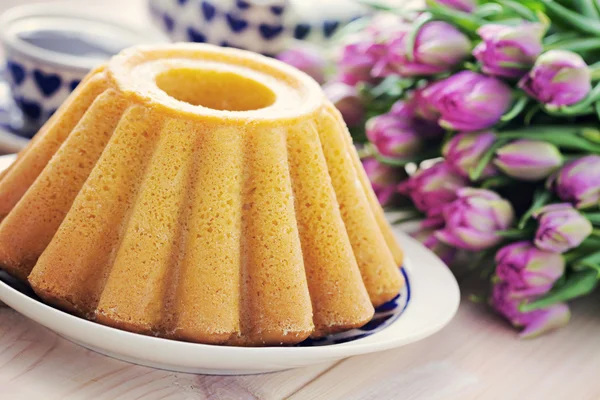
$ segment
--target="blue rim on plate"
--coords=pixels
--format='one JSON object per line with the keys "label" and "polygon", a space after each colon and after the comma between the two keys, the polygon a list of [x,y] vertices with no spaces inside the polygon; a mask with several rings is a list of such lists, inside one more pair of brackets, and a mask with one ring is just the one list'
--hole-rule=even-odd
{"label": "blue rim on plate", "polygon": [[[404,268],[400,268],[406,283],[395,298],[384,304],[376,308],[375,313],[371,321],[362,327],[330,335],[317,339],[307,339],[294,347],[310,347],[334,345],[349,342],[367,337],[383,330],[396,321],[404,312],[408,306],[411,298],[411,288],[409,276]],[[45,304],[33,291],[29,286],[12,277],[5,272],[0,270],[0,281],[17,291],[35,300]]]}

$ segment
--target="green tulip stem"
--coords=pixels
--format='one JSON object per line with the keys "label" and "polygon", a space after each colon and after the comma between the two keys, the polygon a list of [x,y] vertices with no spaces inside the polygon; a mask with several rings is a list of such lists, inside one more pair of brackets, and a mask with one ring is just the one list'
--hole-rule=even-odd
{"label": "green tulip stem", "polygon": [[578,136],[583,129],[587,129],[590,127],[576,126],[537,126],[502,132],[498,133],[498,138],[507,140],[514,139],[528,139],[544,141],[551,143],[563,149],[576,150],[600,154],[600,145],[594,143],[582,137]]}
{"label": "green tulip stem", "polygon": [[495,234],[499,236],[504,238],[513,240],[518,239],[530,239],[533,233],[531,230],[517,229],[510,229],[508,230],[500,231],[496,231]]}
{"label": "green tulip stem", "polygon": [[594,3],[597,10],[600,15],[600,0],[594,0]]}
{"label": "green tulip stem", "polygon": [[532,21],[537,21],[538,19],[533,11],[519,2],[511,0],[495,0],[495,2],[499,4],[503,7],[511,11],[521,17],[527,20]]}
{"label": "green tulip stem", "polygon": [[415,155],[411,157],[403,158],[393,158],[382,155],[375,150],[374,149],[373,155],[377,160],[383,164],[395,167],[403,167],[410,163],[414,163],[418,164],[426,160],[432,159],[440,156],[439,149],[432,149]]}
{"label": "green tulip stem", "polygon": [[595,268],[586,270],[574,272],[568,276],[564,284],[552,289],[549,293],[537,300],[519,305],[520,312],[528,312],[547,307],[557,303],[563,302],[591,293],[595,288],[598,282],[598,270]]}
{"label": "green tulip stem", "polygon": [[600,48],[600,38],[575,38],[567,40],[563,40],[553,43],[546,43],[544,47],[545,51],[560,49],[561,50],[567,50],[579,53],[590,50],[594,50]]}
{"label": "green tulip stem", "polygon": [[430,13],[423,13],[412,23],[410,31],[405,45],[405,49],[406,57],[409,62],[413,62],[414,48],[417,36],[422,27],[426,24],[434,19]]}
{"label": "green tulip stem", "polygon": [[506,122],[511,120],[518,116],[525,108],[531,99],[527,95],[522,94],[513,105],[511,109],[501,117],[500,121]]}
{"label": "green tulip stem", "polygon": [[497,150],[503,146],[508,143],[508,140],[497,140],[484,154],[475,168],[469,171],[469,177],[472,182],[478,181],[486,166],[491,162],[494,157]]}
{"label": "green tulip stem", "polygon": [[546,5],[546,10],[553,14],[559,20],[569,25],[575,30],[596,36],[600,36],[600,21],[583,16],[559,4],[553,0],[539,0]]}
{"label": "green tulip stem", "polygon": [[504,187],[514,183],[514,179],[504,175],[499,175],[492,177],[482,182],[481,187],[482,188],[487,189],[491,189],[495,188]]}
{"label": "green tulip stem", "polygon": [[486,18],[497,15],[502,14],[503,10],[503,7],[498,4],[494,3],[488,3],[480,6],[474,11],[474,15],[480,18]]}
{"label": "green tulip stem", "polygon": [[600,15],[593,0],[575,0],[575,2],[577,9],[581,15],[588,16],[597,20],[600,20]]}
{"label": "green tulip stem", "polygon": [[571,264],[571,263],[576,261],[581,258],[582,258],[582,254],[580,252],[576,251],[571,251],[569,252],[563,254],[564,261],[565,259],[566,264]]}
{"label": "green tulip stem", "polygon": [[552,195],[549,191],[545,190],[537,191],[531,206],[523,215],[519,221],[518,226],[519,229],[523,229],[528,221],[536,211],[550,202]]}
{"label": "green tulip stem", "polygon": [[574,40],[581,41],[580,33],[569,31],[567,32],[559,32],[551,34],[547,36],[543,39],[543,44],[546,46],[550,46],[561,42]]}
{"label": "green tulip stem", "polygon": [[474,15],[464,12],[452,9],[438,4],[434,2],[427,2],[428,8],[425,10],[429,12],[437,19],[449,22],[468,33],[472,37],[478,37],[476,33],[480,26],[484,25],[487,21]]}

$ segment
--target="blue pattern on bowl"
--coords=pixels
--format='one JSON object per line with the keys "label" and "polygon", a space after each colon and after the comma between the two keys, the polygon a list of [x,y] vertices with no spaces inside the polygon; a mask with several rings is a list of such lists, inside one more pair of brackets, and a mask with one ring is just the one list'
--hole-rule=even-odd
{"label": "blue pattern on bowl", "polygon": [[[344,343],[364,338],[374,334],[383,330],[398,319],[403,313],[409,304],[411,296],[411,286],[409,276],[403,267],[401,270],[405,280],[405,285],[398,296],[386,303],[376,308],[374,317],[371,321],[362,327],[316,339],[308,339],[295,346],[301,347],[324,346]],[[5,272],[0,270],[0,281],[1,281],[29,297],[41,302],[41,301],[29,286],[18,281],[10,276]]]}
{"label": "blue pattern on bowl", "polygon": [[[163,31],[175,41],[198,41],[219,45],[225,41],[232,47],[241,48],[269,55],[276,54],[290,46],[293,40],[327,41],[333,37],[341,26],[367,14],[366,9],[355,5],[349,0],[352,10],[348,10],[344,7],[336,9],[316,0],[313,7],[301,7],[305,11],[299,12],[296,4],[307,0],[282,0],[261,3],[248,0],[226,0],[217,2],[216,0],[148,0],[151,13],[155,21]],[[305,15],[307,9],[312,10],[310,16]],[[198,35],[189,34],[193,31]]]}
{"label": "blue pattern on bowl", "polygon": [[395,298],[384,304],[376,308],[374,317],[371,321],[362,327],[316,339],[308,339],[297,345],[298,346],[307,347],[340,344],[364,338],[381,331],[397,320],[403,313],[410,302],[411,294],[411,288],[409,276],[403,267],[401,270],[405,280],[405,285],[401,291]]}

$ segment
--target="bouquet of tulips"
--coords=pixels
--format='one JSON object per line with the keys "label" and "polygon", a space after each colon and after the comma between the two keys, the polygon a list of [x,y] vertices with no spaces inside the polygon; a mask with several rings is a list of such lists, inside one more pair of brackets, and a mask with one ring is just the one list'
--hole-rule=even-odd
{"label": "bouquet of tulips", "polygon": [[419,8],[387,9],[365,22],[360,20],[348,27],[335,56],[335,65],[326,83],[327,61],[313,49],[295,48],[280,55],[280,59],[300,68],[322,82],[326,93],[337,106],[351,130],[376,194],[385,207],[402,210],[404,217],[420,220],[415,236],[451,266],[458,254],[471,252],[478,265],[494,265],[493,269],[480,268],[490,279],[489,304],[515,327],[522,328],[521,337],[531,337],[566,324],[570,316],[567,301],[591,293],[600,278],[600,229],[600,176],[600,82],[600,27],[600,0],[429,0]]}

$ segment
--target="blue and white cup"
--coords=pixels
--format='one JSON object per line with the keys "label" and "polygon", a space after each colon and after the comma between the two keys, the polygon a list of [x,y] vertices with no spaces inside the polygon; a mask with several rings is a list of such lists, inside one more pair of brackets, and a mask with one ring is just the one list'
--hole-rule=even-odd
{"label": "blue and white cup", "polygon": [[148,0],[150,13],[157,26],[174,41],[204,42],[227,47],[235,47],[269,55],[275,55],[291,46],[295,40],[305,40],[319,44],[325,43],[333,37],[336,32],[346,24],[357,18],[367,15],[371,10],[356,0]]}
{"label": "blue and white cup", "polygon": [[136,44],[160,41],[163,36],[149,37],[147,32],[141,33],[110,20],[102,19],[90,12],[74,10],[65,3],[44,3],[16,7],[5,12],[0,18],[0,34],[6,60],[4,75],[9,84],[18,115],[11,119],[14,131],[22,136],[31,137],[64,101],[89,71],[123,49]]}

